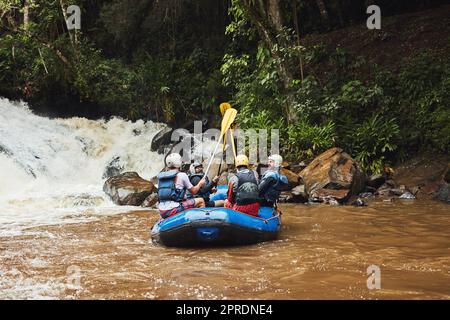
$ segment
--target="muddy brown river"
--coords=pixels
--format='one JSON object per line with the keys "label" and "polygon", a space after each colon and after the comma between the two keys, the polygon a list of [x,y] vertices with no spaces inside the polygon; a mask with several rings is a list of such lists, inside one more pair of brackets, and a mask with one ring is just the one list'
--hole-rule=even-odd
{"label": "muddy brown river", "polygon": [[[139,211],[101,217],[96,221],[83,223],[36,227],[28,230],[28,235],[0,237],[0,299],[450,299],[450,206],[440,202],[411,200],[389,202],[374,200],[368,207],[283,205],[283,223],[279,240],[250,246],[222,248],[190,249],[167,248],[151,244],[149,230],[158,217],[156,211]],[[380,288],[368,289],[374,283],[367,273],[367,268],[372,265],[380,269]]]}

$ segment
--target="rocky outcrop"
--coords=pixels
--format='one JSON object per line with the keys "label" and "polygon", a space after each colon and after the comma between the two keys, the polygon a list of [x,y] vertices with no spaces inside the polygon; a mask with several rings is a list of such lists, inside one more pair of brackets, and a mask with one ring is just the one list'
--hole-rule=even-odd
{"label": "rocky outcrop", "polygon": [[305,186],[305,190],[309,197],[315,199],[327,199],[331,197],[341,202],[348,200],[350,196],[358,194],[364,190],[366,182],[366,176],[359,166],[349,155],[339,148],[333,148],[326,151],[314,159],[299,175]]}
{"label": "rocky outcrop", "polygon": [[173,129],[169,127],[166,127],[159,132],[158,132],[152,140],[151,146],[151,150],[154,151],[158,152],[160,154],[164,154],[166,149],[170,149],[173,144],[173,141],[171,140]]}
{"label": "rocky outcrop", "polygon": [[157,191],[153,183],[142,178],[135,172],[127,172],[110,178],[104,183],[103,190],[111,199],[116,205],[127,205],[140,206],[144,201],[144,200]]}
{"label": "rocky outcrop", "polygon": [[280,173],[286,176],[288,180],[289,184],[289,188],[292,189],[298,186],[300,182],[299,181],[299,176],[295,173],[293,171],[283,168],[281,168]]}

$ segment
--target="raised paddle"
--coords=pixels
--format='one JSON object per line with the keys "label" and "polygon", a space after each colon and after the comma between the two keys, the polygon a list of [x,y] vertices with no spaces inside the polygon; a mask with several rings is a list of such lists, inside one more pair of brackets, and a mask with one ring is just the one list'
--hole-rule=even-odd
{"label": "raised paddle", "polygon": [[[221,103],[219,107],[220,107],[220,110],[223,117],[224,115],[224,114],[228,109],[232,108],[230,104],[228,103]],[[231,143],[233,151],[234,158],[236,158],[236,151],[234,141],[233,128],[230,128],[230,133]],[[226,138],[226,134],[224,137],[224,148],[225,150]]]}
{"label": "raised paddle", "polygon": [[223,117],[226,111],[227,110],[231,108],[231,105],[228,103],[221,103],[219,107],[220,107],[220,110]]}
{"label": "raised paddle", "polygon": [[[231,108],[231,105],[228,103],[221,103],[220,106],[219,106],[222,117],[223,117],[226,111],[227,110]],[[225,149],[227,138],[225,134],[224,137],[224,146],[222,152],[223,153]],[[219,166],[219,170],[220,172],[220,168]]]}
{"label": "raised paddle", "polygon": [[[231,108],[231,105],[228,103],[221,103],[220,106],[219,106],[222,117],[223,117],[226,111],[227,110]],[[226,137],[227,139],[226,134],[223,139],[224,139],[224,146],[222,152],[223,153],[225,149],[226,143]]]}
{"label": "raised paddle", "polygon": [[[223,154],[225,151],[227,141],[227,137],[225,132],[223,139],[224,143],[223,141],[222,155],[218,171],[218,175],[220,175],[220,172],[223,160]],[[219,106],[222,117],[223,117],[226,111],[227,110],[231,108],[231,105],[228,103],[221,103],[220,106]],[[233,140],[233,136],[231,131],[231,140],[232,138]],[[231,130],[231,128],[229,129]],[[234,143],[233,144],[234,146]]]}
{"label": "raised paddle", "polygon": [[205,177],[208,173],[211,165],[218,148],[223,137],[234,121],[236,117],[237,113],[237,109],[230,108],[225,111],[222,121],[221,126],[221,133],[218,141],[217,142],[216,146],[212,154],[206,170],[205,173]]}

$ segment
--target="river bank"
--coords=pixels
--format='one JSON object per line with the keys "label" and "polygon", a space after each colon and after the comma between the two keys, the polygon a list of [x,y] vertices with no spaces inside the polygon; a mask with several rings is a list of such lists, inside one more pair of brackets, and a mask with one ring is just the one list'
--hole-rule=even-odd
{"label": "river bank", "polygon": [[[283,224],[278,241],[243,247],[200,249],[178,249],[153,246],[148,231],[159,216],[155,211],[140,211],[101,217],[96,221],[91,222],[30,228],[21,236],[0,238],[0,273],[0,298],[53,299],[288,299],[449,299],[450,263],[450,240],[448,204],[426,200],[397,200],[393,202],[373,200],[368,207],[282,204]],[[366,269],[371,265],[379,266],[381,271],[381,289],[368,290]],[[73,270],[79,270],[79,289],[71,287]]]}

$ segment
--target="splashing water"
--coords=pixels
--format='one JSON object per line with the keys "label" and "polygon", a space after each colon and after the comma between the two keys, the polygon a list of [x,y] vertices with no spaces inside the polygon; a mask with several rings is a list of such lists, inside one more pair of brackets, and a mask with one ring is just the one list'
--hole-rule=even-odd
{"label": "splashing water", "polygon": [[111,165],[124,171],[135,171],[145,179],[153,178],[163,168],[163,156],[150,150],[152,139],[166,125],[143,121],[131,122],[116,118],[109,120],[90,120],[83,118],[51,119],[34,115],[25,103],[15,102],[0,98],[0,235],[22,234],[24,228],[33,226],[84,221],[94,219],[99,215],[126,211],[127,208],[114,206],[102,191],[105,170]]}

